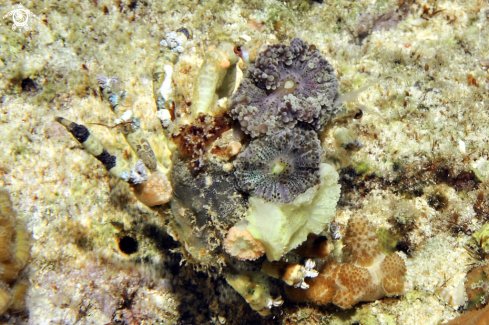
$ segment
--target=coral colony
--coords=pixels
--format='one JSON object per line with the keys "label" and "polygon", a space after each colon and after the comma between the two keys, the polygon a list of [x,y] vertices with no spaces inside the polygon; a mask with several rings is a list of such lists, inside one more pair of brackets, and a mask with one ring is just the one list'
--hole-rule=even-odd
{"label": "coral colony", "polygon": [[30,237],[25,227],[17,218],[12,206],[8,193],[4,190],[0,188],[0,316],[7,311],[17,313],[23,311],[25,308],[24,298],[28,288],[28,283],[19,276],[19,272],[23,270],[30,258]]}
{"label": "coral colony", "polygon": [[231,98],[230,109],[230,115],[239,122],[244,132],[254,137],[266,134],[269,135],[294,128],[296,125],[320,130],[333,114],[333,101],[337,93],[338,83],[331,66],[313,46],[309,46],[300,39],[296,38],[291,41],[290,46],[280,45],[272,45],[259,55],[254,65],[249,68],[249,77],[244,79],[237,91]]}
{"label": "coral colony", "polygon": [[191,34],[184,28],[168,34],[160,44],[162,48],[153,70],[153,86],[158,116],[161,122],[160,143],[162,150],[152,150],[138,119],[128,107],[128,98],[118,78],[98,76],[99,83],[119,118],[113,121],[139,158],[133,167],[102,146],[86,127],[60,117],[56,120],[67,128],[88,152],[97,158],[113,176],[123,179],[131,185],[137,198],[146,206],[170,210],[169,233],[182,244],[183,258],[197,269],[224,278],[260,315],[268,315],[271,308],[280,306],[283,302],[278,284],[283,282],[287,299],[299,302],[332,303],[342,308],[351,308],[355,303],[403,294],[406,269],[403,259],[394,252],[388,255],[380,251],[378,238],[368,221],[358,216],[350,218],[344,239],[344,249],[332,251],[332,241],[342,237],[336,234],[332,239],[328,227],[334,232],[333,221],[340,192],[337,170],[328,164],[318,134],[332,118],[340,114],[333,100],[338,98],[338,82],[332,67],[315,47],[297,38],[291,40],[290,45],[280,44],[269,45],[244,72],[244,79],[237,78],[249,54],[245,48],[224,41],[206,54],[194,83],[190,112],[173,82],[175,68]]}

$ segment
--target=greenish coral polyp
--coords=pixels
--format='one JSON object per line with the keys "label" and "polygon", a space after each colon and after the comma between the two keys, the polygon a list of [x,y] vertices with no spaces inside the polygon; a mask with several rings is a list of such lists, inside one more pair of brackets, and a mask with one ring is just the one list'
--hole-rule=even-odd
{"label": "greenish coral polyp", "polygon": [[283,173],[286,168],[286,165],[283,163],[282,163],[279,162],[274,164],[271,173],[273,175],[279,175]]}
{"label": "greenish coral polyp", "polygon": [[278,260],[284,255],[304,242],[309,234],[319,234],[335,216],[335,208],[340,195],[339,175],[332,166],[322,163],[320,167],[321,183],[309,189],[295,198],[292,202],[285,204],[271,203],[253,196],[249,200],[250,208],[245,219],[248,223],[247,229],[253,237],[264,244],[268,260],[273,261]]}

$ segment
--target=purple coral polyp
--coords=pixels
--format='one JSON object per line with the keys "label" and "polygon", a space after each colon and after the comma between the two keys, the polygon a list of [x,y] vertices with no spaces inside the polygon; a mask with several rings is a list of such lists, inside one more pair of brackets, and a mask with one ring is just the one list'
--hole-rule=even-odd
{"label": "purple coral polyp", "polygon": [[320,142],[315,132],[298,127],[289,131],[270,136],[266,136],[253,140],[243,153],[239,155],[235,163],[235,174],[237,178],[239,187],[244,191],[273,203],[288,203],[294,200],[299,194],[303,193],[308,189],[320,183],[320,170],[321,156],[323,152]]}
{"label": "purple coral polyp", "polygon": [[314,46],[310,46],[300,39],[294,38],[288,46],[282,44],[272,45],[259,55],[254,65],[250,67],[248,76],[243,80],[237,91],[230,100],[230,114],[232,118],[238,120],[244,132],[254,137],[265,134],[269,135],[294,128],[298,123],[308,124],[316,130],[320,130],[333,114],[333,101],[338,91],[338,83],[331,65],[325,60]]}

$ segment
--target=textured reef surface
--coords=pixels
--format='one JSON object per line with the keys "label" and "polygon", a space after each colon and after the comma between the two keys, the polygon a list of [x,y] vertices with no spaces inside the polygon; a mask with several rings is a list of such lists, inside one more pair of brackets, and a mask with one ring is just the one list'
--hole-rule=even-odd
{"label": "textured reef surface", "polygon": [[489,6],[481,1],[388,0],[384,1],[219,1],[63,0],[56,3],[38,0],[23,4],[36,16],[29,16],[29,29],[14,28],[14,17],[7,14],[18,7],[12,0],[2,3],[0,32],[0,324],[449,324],[487,323],[489,291],[489,163],[488,158]]}

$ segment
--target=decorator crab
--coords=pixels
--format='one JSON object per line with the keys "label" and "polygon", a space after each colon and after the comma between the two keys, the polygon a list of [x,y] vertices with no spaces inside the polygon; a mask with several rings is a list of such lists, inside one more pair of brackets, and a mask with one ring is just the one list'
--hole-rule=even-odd
{"label": "decorator crab", "polygon": [[230,42],[222,42],[206,54],[193,84],[191,104],[185,102],[174,84],[176,67],[185,51],[185,44],[191,36],[188,30],[183,28],[167,34],[161,43],[162,49],[153,69],[153,88],[160,128],[158,143],[166,150],[153,150],[138,120],[130,109],[126,109],[128,98],[118,79],[99,76],[98,81],[118,118],[114,122],[139,159],[133,167],[106,149],[85,126],[58,117],[57,121],[66,127],[88,152],[97,158],[112,175],[128,182],[141,202],[160,211],[171,210],[168,231],[182,246],[183,258],[198,269],[224,278],[260,315],[268,315],[271,307],[281,305],[280,290],[271,284],[268,277],[275,277],[300,290],[310,290],[304,279],[318,276],[314,268],[327,255],[314,253],[323,248],[325,241],[311,241],[312,235],[317,239],[333,220],[340,193],[338,174],[332,166],[326,163],[318,133],[338,111],[338,82],[332,67],[315,47],[295,37],[290,43],[269,45],[246,70],[241,81],[240,63],[249,56],[245,49]]}

